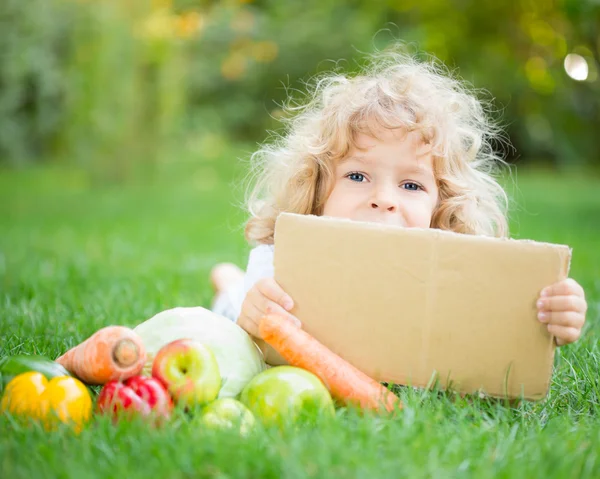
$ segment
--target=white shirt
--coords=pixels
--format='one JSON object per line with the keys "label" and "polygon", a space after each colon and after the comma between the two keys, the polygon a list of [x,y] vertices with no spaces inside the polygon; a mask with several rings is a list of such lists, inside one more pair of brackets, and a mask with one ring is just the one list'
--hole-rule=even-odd
{"label": "white shirt", "polygon": [[248,291],[262,278],[270,278],[274,277],[274,245],[260,245],[250,250],[249,259],[243,281],[231,286],[228,290],[223,291],[216,297],[211,309],[215,313],[222,315],[235,322],[239,317],[241,310],[242,304]]}
{"label": "white shirt", "polygon": [[251,250],[244,279],[244,295],[261,279],[274,277],[274,245],[260,245]]}

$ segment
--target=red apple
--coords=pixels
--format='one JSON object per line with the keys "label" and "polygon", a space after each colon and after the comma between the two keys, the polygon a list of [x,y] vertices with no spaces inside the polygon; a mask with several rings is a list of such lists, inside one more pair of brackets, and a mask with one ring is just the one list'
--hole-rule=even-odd
{"label": "red apple", "polygon": [[157,353],[152,365],[152,376],[159,380],[168,390],[177,404],[187,408],[191,408],[203,405],[217,398],[221,387],[221,379],[219,367],[216,358],[210,349],[200,342],[190,339],[179,339],[165,345]]}
{"label": "red apple", "polygon": [[101,413],[112,415],[115,419],[124,414],[146,416],[154,415],[158,418],[168,418],[173,407],[173,402],[168,392],[160,382],[154,378],[141,376],[134,376],[124,382],[116,381],[111,381],[104,385],[97,399],[97,407]]}

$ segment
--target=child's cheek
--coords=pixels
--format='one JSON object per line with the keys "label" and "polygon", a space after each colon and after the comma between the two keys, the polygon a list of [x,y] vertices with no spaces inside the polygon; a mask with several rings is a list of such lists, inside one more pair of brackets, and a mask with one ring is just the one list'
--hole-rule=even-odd
{"label": "child's cheek", "polygon": [[425,228],[430,228],[433,215],[433,206],[427,201],[414,201],[407,204],[405,212],[408,227]]}

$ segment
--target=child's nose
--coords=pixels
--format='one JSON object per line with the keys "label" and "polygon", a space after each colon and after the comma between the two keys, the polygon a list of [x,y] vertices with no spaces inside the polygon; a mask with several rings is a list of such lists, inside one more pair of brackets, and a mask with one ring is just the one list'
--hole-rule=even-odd
{"label": "child's nose", "polygon": [[385,211],[394,212],[398,210],[398,200],[393,193],[388,190],[379,190],[374,197],[371,202],[371,207],[374,209],[380,209],[381,211]]}
{"label": "child's nose", "polygon": [[372,201],[371,206],[373,209],[377,209],[386,210],[390,212],[394,212],[397,210],[397,206],[394,204],[383,201],[376,201],[378,202],[373,202]]}

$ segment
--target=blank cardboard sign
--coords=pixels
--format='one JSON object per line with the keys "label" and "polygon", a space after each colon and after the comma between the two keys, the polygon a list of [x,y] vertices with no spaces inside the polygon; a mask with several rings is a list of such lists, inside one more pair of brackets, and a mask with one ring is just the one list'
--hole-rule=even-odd
{"label": "blank cardboard sign", "polygon": [[510,240],[458,234],[434,229],[411,229],[338,219],[282,213],[277,220],[275,234],[275,278],[296,302],[293,312],[301,321],[304,329],[332,350],[370,376],[380,381],[426,388],[437,380],[439,386],[465,393],[483,392],[495,397],[522,397],[533,400],[543,398],[548,392],[554,357],[554,339],[536,317],[536,301],[542,288],[567,277],[571,255],[567,246],[520,240]]}

